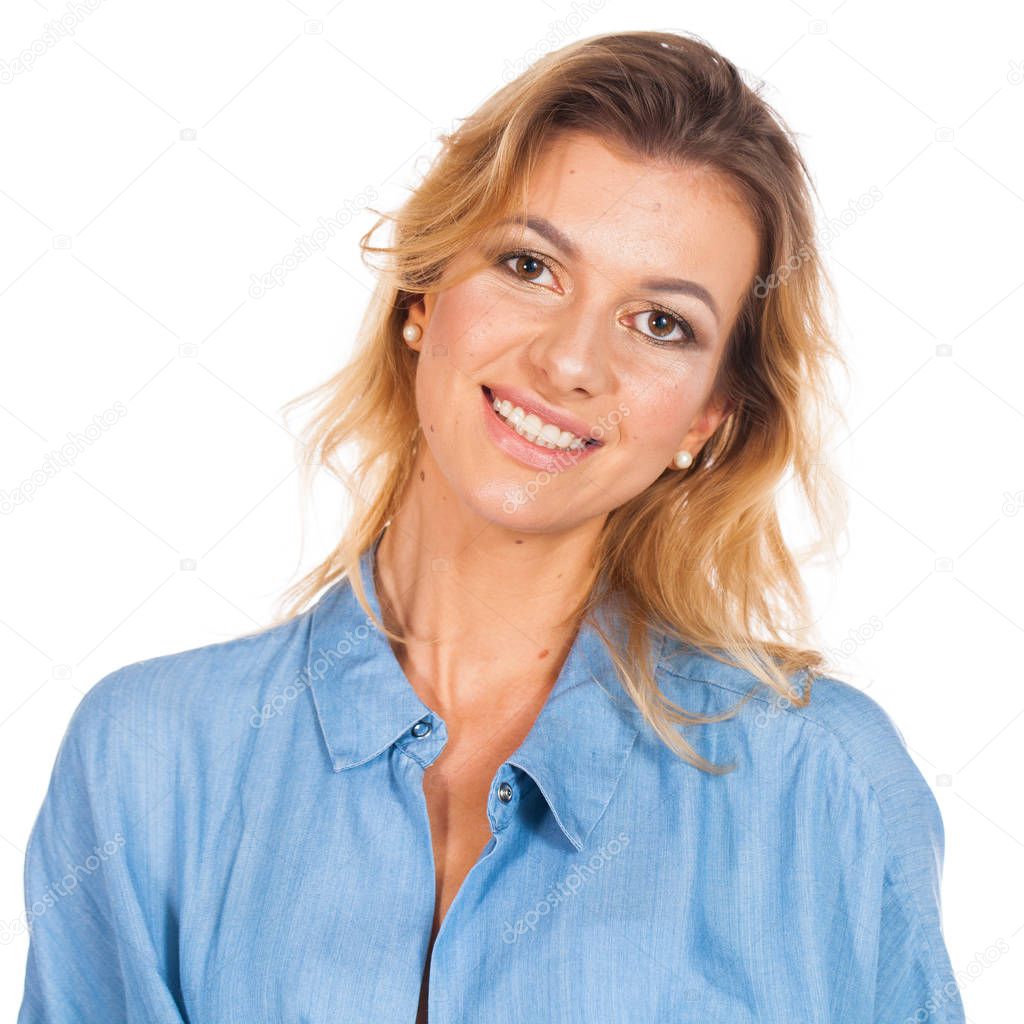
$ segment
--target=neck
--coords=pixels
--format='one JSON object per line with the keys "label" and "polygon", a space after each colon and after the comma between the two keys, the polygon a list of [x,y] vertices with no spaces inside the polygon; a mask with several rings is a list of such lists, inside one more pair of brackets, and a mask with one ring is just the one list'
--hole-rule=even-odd
{"label": "neck", "polygon": [[578,620],[567,618],[592,585],[592,555],[601,522],[593,521],[560,533],[519,531],[481,519],[466,508],[460,511],[452,493],[430,475],[436,468],[421,467],[412,477],[418,482],[389,524],[377,549],[375,586],[386,626],[407,638],[394,652],[421,699],[445,718],[447,712],[465,720],[493,721],[541,698],[552,688],[577,632]]}

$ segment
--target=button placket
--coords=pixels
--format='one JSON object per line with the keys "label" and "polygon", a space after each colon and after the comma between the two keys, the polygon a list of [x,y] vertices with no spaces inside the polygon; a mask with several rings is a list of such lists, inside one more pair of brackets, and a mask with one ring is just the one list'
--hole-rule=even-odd
{"label": "button placket", "polygon": [[398,742],[399,747],[423,767],[429,766],[439,755],[446,742],[447,735],[444,722],[432,714],[428,714],[415,722]]}
{"label": "button placket", "polygon": [[514,818],[521,794],[521,780],[516,777],[516,769],[511,765],[503,764],[498,772],[490,793],[488,804],[488,816],[495,833],[504,830]]}

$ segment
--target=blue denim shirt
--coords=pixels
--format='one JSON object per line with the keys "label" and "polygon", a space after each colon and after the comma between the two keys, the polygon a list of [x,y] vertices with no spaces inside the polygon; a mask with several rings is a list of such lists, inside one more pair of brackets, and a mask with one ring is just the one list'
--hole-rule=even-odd
{"label": "blue denim shirt", "polygon": [[[433,950],[428,994],[431,1024],[698,1024],[905,1024],[963,1024],[964,1015],[940,926],[940,880],[944,840],[939,808],[894,725],[877,703],[854,687],[831,678],[816,683],[810,705],[800,709],[761,688],[732,720],[686,730],[699,753],[736,771],[715,777],[677,759],[652,732],[620,688],[610,659],[593,627],[584,624],[530,733],[493,777],[485,808],[493,833],[449,908]],[[28,847],[25,883],[30,946],[20,1024],[300,1024],[391,1024],[415,1019],[434,906],[436,881],[422,774],[446,746],[446,723],[417,697],[391,650],[342,578],[305,614],[257,634],[128,665],[101,679],[81,701],[68,727]],[[714,713],[734,705],[755,681],[743,672],[659,637],[657,673],[664,693],[689,710]],[[360,562],[372,607],[380,614],[372,577],[378,537]]]}

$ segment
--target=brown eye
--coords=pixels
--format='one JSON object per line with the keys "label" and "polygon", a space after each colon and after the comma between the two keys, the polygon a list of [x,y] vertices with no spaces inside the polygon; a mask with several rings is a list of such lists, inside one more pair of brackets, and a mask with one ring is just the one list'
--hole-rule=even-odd
{"label": "brown eye", "polygon": [[[519,280],[531,284],[535,283],[551,290],[557,290],[557,282],[550,268],[546,262],[529,252],[509,252],[499,257],[497,263]],[[545,274],[549,275],[549,279],[544,278]]]}
{"label": "brown eye", "polygon": [[656,337],[665,337],[671,334],[678,322],[675,318],[659,310],[651,310],[647,320],[647,325]]}
{"label": "brown eye", "polygon": [[699,345],[695,333],[690,324],[685,320],[658,308],[654,308],[631,314],[626,319],[631,327],[653,342],[663,342],[667,344],[679,344],[684,347]]}
{"label": "brown eye", "polygon": [[523,255],[516,258],[515,269],[518,274],[521,270],[524,276],[529,280],[535,280],[545,269],[543,264],[533,256],[527,255]]}

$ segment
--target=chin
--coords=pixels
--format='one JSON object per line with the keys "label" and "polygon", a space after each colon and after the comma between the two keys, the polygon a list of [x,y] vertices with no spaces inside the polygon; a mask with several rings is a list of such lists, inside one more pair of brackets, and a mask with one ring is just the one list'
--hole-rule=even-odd
{"label": "chin", "polygon": [[521,481],[514,478],[507,478],[475,489],[471,495],[467,495],[466,502],[482,520],[505,530],[527,534],[555,533],[570,530],[588,517],[579,515],[573,503],[554,491],[551,483],[545,484],[535,479]]}

